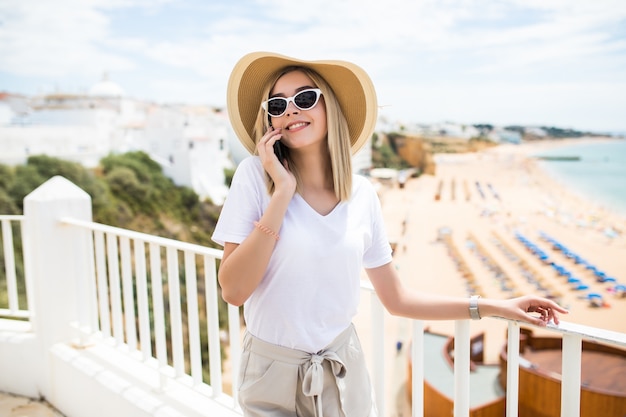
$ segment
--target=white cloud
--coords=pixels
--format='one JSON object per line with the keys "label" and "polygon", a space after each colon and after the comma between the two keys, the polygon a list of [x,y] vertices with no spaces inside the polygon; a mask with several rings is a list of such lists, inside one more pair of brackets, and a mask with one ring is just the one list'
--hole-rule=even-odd
{"label": "white cloud", "polygon": [[7,72],[24,75],[59,77],[82,71],[99,71],[103,67],[118,69],[128,69],[133,67],[132,62],[116,54],[100,49],[97,43],[107,37],[108,18],[105,14],[95,9],[93,3],[78,1],[58,1],[50,2],[42,1],[26,2],[17,0],[3,1],[0,11],[2,18],[2,31],[0,37],[0,55],[4,56],[0,63],[0,69]]}

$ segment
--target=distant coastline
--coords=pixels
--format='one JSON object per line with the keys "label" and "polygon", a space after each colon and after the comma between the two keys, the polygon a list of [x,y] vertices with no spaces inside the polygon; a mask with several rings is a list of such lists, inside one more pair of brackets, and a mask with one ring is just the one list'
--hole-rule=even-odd
{"label": "distant coastline", "polygon": [[578,156],[537,156],[536,159],[550,161],[579,161],[582,159]]}

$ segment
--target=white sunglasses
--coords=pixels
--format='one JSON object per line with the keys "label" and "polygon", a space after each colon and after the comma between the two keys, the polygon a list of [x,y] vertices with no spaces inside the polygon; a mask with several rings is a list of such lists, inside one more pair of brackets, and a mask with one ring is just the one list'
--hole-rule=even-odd
{"label": "white sunglasses", "polygon": [[320,89],[316,88],[303,90],[291,97],[274,97],[262,102],[261,107],[267,111],[270,116],[275,117],[281,117],[286,111],[290,102],[293,102],[296,108],[303,110],[310,110],[317,104],[322,93]]}

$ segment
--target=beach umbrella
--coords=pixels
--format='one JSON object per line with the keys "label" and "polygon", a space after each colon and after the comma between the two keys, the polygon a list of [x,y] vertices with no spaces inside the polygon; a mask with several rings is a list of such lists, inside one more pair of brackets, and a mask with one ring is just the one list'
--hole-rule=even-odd
{"label": "beach umbrella", "polygon": [[590,302],[591,306],[596,307],[601,307],[604,305],[603,296],[597,293],[588,293],[587,298]]}
{"label": "beach umbrella", "polygon": [[605,282],[605,281],[607,277],[605,273],[601,271],[597,271],[597,270],[594,272],[596,277],[596,281],[601,282]]}
{"label": "beach umbrella", "polygon": [[571,258],[569,259],[574,259],[577,255],[574,253],[570,251],[565,251],[564,253],[566,257]]}
{"label": "beach umbrella", "polygon": [[578,285],[575,289],[576,290],[585,290],[589,289],[589,286],[584,284],[582,284]]}
{"label": "beach umbrella", "polygon": [[580,257],[578,257],[577,262],[582,265],[587,269],[588,269],[589,263],[584,259]]}
{"label": "beach umbrella", "polygon": [[559,275],[563,276],[566,275],[570,275],[571,277],[571,274],[567,269],[562,266],[558,266],[560,267],[557,269]]}

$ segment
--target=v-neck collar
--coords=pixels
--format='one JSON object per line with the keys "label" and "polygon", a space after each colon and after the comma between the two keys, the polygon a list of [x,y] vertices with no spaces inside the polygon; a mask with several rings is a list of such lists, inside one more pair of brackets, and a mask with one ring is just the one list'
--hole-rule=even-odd
{"label": "v-neck collar", "polygon": [[296,193],[295,198],[299,199],[307,208],[309,210],[317,216],[321,218],[327,218],[334,214],[342,204],[340,200],[331,210],[331,211],[324,215],[319,212],[310,205],[304,198],[300,193]]}

